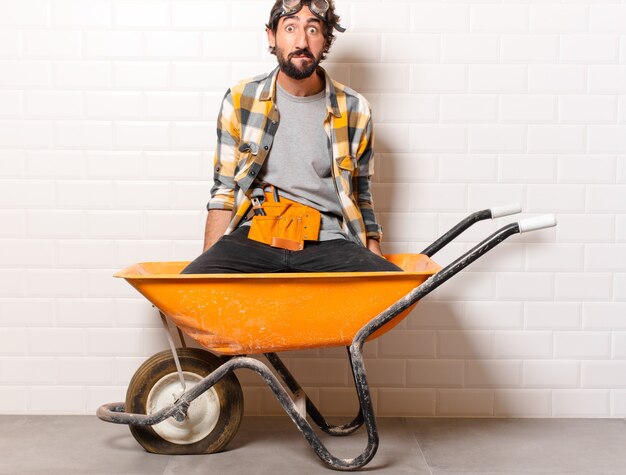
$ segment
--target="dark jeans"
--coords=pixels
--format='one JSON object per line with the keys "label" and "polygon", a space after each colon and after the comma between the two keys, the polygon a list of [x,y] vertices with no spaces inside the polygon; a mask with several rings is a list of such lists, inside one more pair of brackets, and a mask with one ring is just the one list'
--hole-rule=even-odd
{"label": "dark jeans", "polygon": [[245,273],[319,272],[356,272],[379,271],[402,271],[402,269],[358,244],[342,239],[318,242],[306,242],[303,251],[289,251],[272,247],[247,238],[249,227],[245,226],[237,229],[232,233],[221,238],[214,245],[188,265],[181,273],[186,274]]}

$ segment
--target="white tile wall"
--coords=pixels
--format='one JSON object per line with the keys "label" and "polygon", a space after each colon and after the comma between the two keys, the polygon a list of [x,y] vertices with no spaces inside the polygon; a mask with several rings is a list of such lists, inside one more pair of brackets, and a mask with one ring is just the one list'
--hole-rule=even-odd
{"label": "white tile wall", "polygon": [[525,361],[523,367],[523,383],[525,387],[536,387],[551,388],[557,385],[560,387],[577,387],[580,379],[580,364],[576,361],[562,361],[543,360],[539,361]]}
{"label": "white tile wall", "polygon": [[606,390],[570,389],[558,389],[552,391],[552,417],[602,417],[607,415],[611,412],[610,399],[610,392]]}
{"label": "white tile wall", "polygon": [[437,414],[444,417],[490,417],[494,415],[495,401],[494,391],[489,389],[471,389],[442,389],[438,391]]}
{"label": "white tile wall", "polygon": [[29,26],[46,26],[50,13],[50,6],[48,0],[27,0],[14,4],[4,2],[0,8],[0,17],[2,26],[20,25]]}
{"label": "white tile wall", "polygon": [[494,415],[497,417],[535,417],[550,417],[551,413],[551,396],[550,391],[546,390],[522,389],[513,390],[509,389],[502,389],[494,391]]}
{"label": "white tile wall", "polygon": [[[378,157],[374,192],[389,252],[417,252],[472,210],[519,201],[526,215],[557,212],[558,228],[511,239],[425,299],[402,325],[365,349],[377,414],[393,416],[567,417],[623,417],[626,413],[626,144],[626,3],[618,1],[575,2],[388,0],[383,4],[362,0],[336,0],[347,34],[338,36],[326,64],[335,77],[367,95],[374,108]],[[0,411],[7,413],[92,413],[101,403],[123,399],[127,383],[144,358],[167,346],[153,307],[122,281],[110,277],[116,270],[134,262],[192,259],[200,249],[215,146],[215,120],[224,91],[234,82],[275,67],[262,30],[272,3],[248,0],[9,0],[0,2],[0,374]],[[356,411],[349,369],[342,351],[291,352],[285,361],[325,411],[336,416]],[[277,414],[280,407],[254,376],[243,374],[247,414]],[[436,257],[443,265],[512,218],[475,226]]]}

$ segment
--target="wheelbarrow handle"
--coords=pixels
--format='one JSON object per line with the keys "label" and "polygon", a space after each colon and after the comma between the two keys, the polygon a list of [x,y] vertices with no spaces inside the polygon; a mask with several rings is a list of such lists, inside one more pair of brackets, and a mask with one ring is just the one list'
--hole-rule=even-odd
{"label": "wheelbarrow handle", "polygon": [[548,214],[535,217],[523,219],[518,222],[519,230],[520,233],[524,233],[537,230],[551,227],[556,226],[557,223],[555,214]]}
{"label": "wheelbarrow handle", "polygon": [[523,210],[519,203],[513,203],[511,204],[500,206],[490,208],[491,214],[491,218],[493,219],[497,218],[511,215],[519,213]]}
{"label": "wheelbarrow handle", "polygon": [[557,225],[555,216],[551,214],[521,220],[516,223],[511,223],[501,228],[425,281],[371,320],[366,325],[362,327],[354,338],[350,348],[361,348],[367,338],[380,328],[462,270],[509,237],[516,234],[538,230]]}
{"label": "wheelbarrow handle", "polygon": [[522,210],[519,204],[515,203],[506,205],[494,207],[487,209],[475,212],[469,215],[423,250],[421,254],[431,257],[437,252],[477,222],[488,219],[494,219],[518,213]]}

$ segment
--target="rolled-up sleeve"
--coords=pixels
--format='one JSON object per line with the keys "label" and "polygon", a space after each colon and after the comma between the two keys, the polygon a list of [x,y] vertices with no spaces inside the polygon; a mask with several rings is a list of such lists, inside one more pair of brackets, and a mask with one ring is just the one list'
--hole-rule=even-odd
{"label": "rolled-up sleeve", "polygon": [[240,127],[231,91],[229,89],[224,97],[217,122],[217,143],[214,160],[214,167],[213,171],[214,181],[211,191],[211,197],[207,204],[207,209],[234,210],[234,192],[235,186],[234,179],[235,171],[239,156],[238,146],[240,138]]}
{"label": "rolled-up sleeve", "polygon": [[382,239],[382,227],[378,222],[374,210],[374,204],[370,185],[372,177],[374,173],[374,153],[373,149],[374,137],[373,124],[370,116],[362,132],[357,154],[357,159],[358,167],[354,179],[353,185],[355,192],[357,202],[359,206],[366,232],[367,238]]}

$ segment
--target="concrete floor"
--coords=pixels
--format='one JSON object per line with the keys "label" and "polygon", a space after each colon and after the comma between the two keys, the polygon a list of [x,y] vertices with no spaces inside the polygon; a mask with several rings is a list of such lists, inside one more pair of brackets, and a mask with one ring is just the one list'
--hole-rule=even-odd
{"label": "concrete floor", "polygon": [[[383,474],[435,474],[439,475],[536,474],[626,474],[626,421],[622,419],[423,419],[379,418],[380,445],[378,453],[364,471]],[[323,466],[287,417],[245,417],[239,432],[226,451],[219,454],[196,456],[163,456],[146,453],[135,441],[126,427],[101,422],[92,416],[0,416],[0,474],[7,474],[208,474],[322,474],[334,473]],[[332,452],[343,457],[351,457],[361,452],[365,443],[364,433],[359,432],[351,437],[340,439],[323,438]]]}

